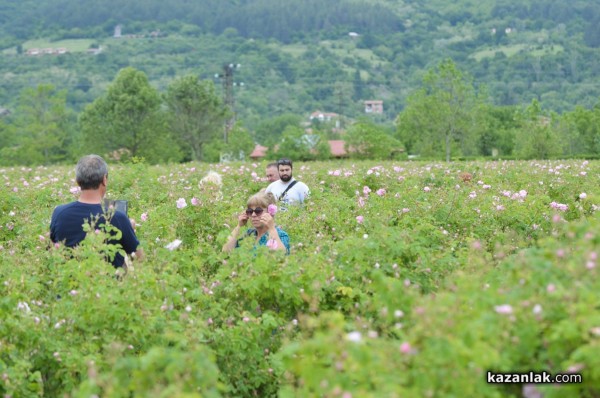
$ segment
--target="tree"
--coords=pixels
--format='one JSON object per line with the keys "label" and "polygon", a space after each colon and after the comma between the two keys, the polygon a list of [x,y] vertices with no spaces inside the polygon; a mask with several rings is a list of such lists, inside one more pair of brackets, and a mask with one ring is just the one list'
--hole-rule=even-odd
{"label": "tree", "polygon": [[127,150],[132,157],[144,157],[148,160],[154,162],[169,160],[178,160],[177,148],[169,144],[170,140],[164,120],[164,116],[160,110],[161,99],[157,90],[151,87],[144,72],[128,67],[120,71],[114,81],[109,87],[107,94],[97,99],[85,108],[80,117],[80,123],[86,153],[92,149],[105,154],[118,150]]}
{"label": "tree", "polygon": [[325,159],[329,157],[329,146],[325,138],[318,134],[306,134],[301,128],[292,126],[287,126],[283,132],[281,141],[275,153],[277,157],[286,157],[291,159],[304,161],[308,160]]}
{"label": "tree", "polygon": [[402,144],[396,139],[386,132],[384,128],[367,119],[361,119],[350,127],[346,139],[346,150],[352,157],[362,159],[379,159],[383,160],[392,158],[394,155],[403,151]]}
{"label": "tree", "polygon": [[531,104],[519,115],[522,125],[521,129],[517,131],[515,139],[515,147],[516,153],[519,157],[527,159],[546,159],[563,154],[563,143],[554,125],[552,118],[544,115],[542,111],[541,106],[537,100],[533,100]]}
{"label": "tree", "polygon": [[298,115],[288,113],[264,120],[257,126],[255,133],[255,140],[259,143],[265,146],[270,147],[280,142],[282,137],[282,132],[289,126],[300,128],[302,118]]}
{"label": "tree", "polygon": [[473,151],[474,143],[473,137],[476,133],[477,126],[476,122],[478,109],[481,101],[477,96],[471,81],[460,72],[452,60],[445,60],[439,64],[437,68],[428,71],[423,80],[424,87],[409,97],[407,106],[397,119],[398,132],[408,151],[419,151],[422,155],[435,156],[445,152],[445,160],[449,162],[453,149],[462,151],[463,155]]}
{"label": "tree", "polygon": [[228,136],[228,143],[225,143],[220,137],[216,137],[204,146],[203,151],[203,160],[209,162],[231,161],[244,160],[248,157],[253,150],[255,145],[249,132],[238,123],[232,128]]}
{"label": "tree", "polygon": [[222,134],[225,120],[231,115],[215,92],[214,84],[210,80],[200,81],[197,76],[189,75],[176,80],[169,86],[165,98],[169,111],[169,122],[171,129],[182,144],[189,157],[194,160],[203,160],[203,145]]}
{"label": "tree", "polygon": [[4,130],[7,137],[12,136],[12,142],[6,142],[2,155],[8,162],[22,164],[48,164],[64,160],[68,157],[73,130],[70,124],[71,120],[66,105],[66,90],[58,91],[52,84],[42,84],[35,88],[25,88],[20,95],[13,125]]}
{"label": "tree", "polygon": [[572,112],[563,114],[561,120],[563,125],[566,125],[570,133],[566,136],[570,138],[568,141],[568,149],[570,153],[596,154],[600,153],[600,106],[596,106],[590,110],[577,105]]}

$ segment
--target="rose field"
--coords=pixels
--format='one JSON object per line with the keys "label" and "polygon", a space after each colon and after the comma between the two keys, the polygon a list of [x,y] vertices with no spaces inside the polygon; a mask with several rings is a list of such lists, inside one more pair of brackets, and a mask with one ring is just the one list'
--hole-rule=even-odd
{"label": "rose field", "polygon": [[[291,254],[253,248],[250,241],[228,254],[220,252],[249,196],[267,185],[263,178],[266,163],[150,165],[139,163],[109,165],[108,198],[129,200],[129,216],[137,222],[136,232],[147,257],[123,273],[104,261],[105,233],[91,229],[85,241],[73,251],[49,242],[49,222],[54,207],[78,198],[73,166],[0,169],[0,394],[5,397],[426,397],[600,397],[600,169],[600,161],[388,162],[353,161],[294,163],[294,177],[308,184],[312,195],[305,205],[276,213],[276,223],[290,235]],[[582,384],[487,384],[486,372],[539,372],[581,374]],[[222,187],[198,184],[210,169],[222,174]]]}

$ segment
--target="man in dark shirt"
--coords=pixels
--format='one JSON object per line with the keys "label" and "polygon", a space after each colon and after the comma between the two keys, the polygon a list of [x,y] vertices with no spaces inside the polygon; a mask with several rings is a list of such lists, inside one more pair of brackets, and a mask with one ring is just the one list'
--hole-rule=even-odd
{"label": "man in dark shirt", "polygon": [[[75,247],[85,238],[86,234],[83,227],[85,223],[95,222],[95,228],[101,228],[108,218],[110,224],[120,230],[122,234],[121,239],[108,241],[112,244],[120,244],[123,250],[128,254],[135,253],[135,257],[139,259],[143,258],[143,251],[139,246],[139,242],[134,232],[132,223],[123,212],[115,210],[105,213],[102,205],[106,190],[108,175],[108,168],[106,163],[99,155],[87,155],[80,159],[76,167],[76,182],[82,190],[78,201],[57,206],[53,212],[50,227],[50,237],[53,243],[63,243],[68,247]],[[116,267],[122,267],[125,261],[121,254],[117,253],[111,263]]]}

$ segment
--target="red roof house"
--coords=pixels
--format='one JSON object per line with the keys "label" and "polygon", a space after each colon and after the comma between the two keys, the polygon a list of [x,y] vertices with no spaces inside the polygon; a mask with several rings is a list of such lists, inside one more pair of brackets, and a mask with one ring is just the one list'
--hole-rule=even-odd
{"label": "red roof house", "polygon": [[255,148],[249,156],[252,159],[259,159],[265,157],[268,149],[268,147],[266,147],[256,144]]}

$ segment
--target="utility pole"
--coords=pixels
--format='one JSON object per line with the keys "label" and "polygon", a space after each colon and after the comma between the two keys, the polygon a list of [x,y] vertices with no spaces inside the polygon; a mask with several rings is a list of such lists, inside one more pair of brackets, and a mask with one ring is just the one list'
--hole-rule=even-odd
{"label": "utility pole", "polygon": [[[222,79],[223,91],[223,99],[224,105],[231,111],[231,117],[225,121],[224,138],[224,142],[228,143],[228,135],[235,123],[235,105],[233,93],[233,86],[238,84],[233,81],[234,70],[240,67],[242,65],[230,63],[224,65],[222,74],[216,74],[215,77]],[[238,85],[243,86],[243,82]]]}

